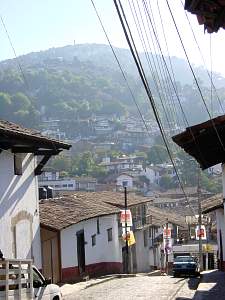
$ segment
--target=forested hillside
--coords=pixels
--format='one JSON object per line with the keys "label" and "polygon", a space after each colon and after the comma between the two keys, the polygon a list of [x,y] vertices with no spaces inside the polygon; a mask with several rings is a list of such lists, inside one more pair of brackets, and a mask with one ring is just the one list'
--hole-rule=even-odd
{"label": "forested hillside", "polygon": [[[61,48],[54,48],[36,53],[32,53],[19,57],[17,61],[14,59],[0,62],[0,117],[32,127],[39,127],[42,118],[54,118],[62,120],[81,119],[89,118],[94,114],[115,115],[119,117],[126,114],[138,115],[137,109],[109,47],[105,45],[85,44],[83,45],[68,46]],[[176,58],[171,58],[175,67],[176,80],[179,80],[178,91],[182,98],[184,109],[190,119],[190,124],[204,120],[207,116],[202,105],[196,88],[190,81],[184,61]],[[116,49],[119,58],[122,66],[126,72],[127,79],[136,99],[143,113],[147,118],[151,118],[151,111],[132,59],[127,49]],[[160,93],[165,96],[165,91],[158,91],[149,73],[150,83],[163,118],[165,110],[170,111],[171,99],[165,102],[164,112],[160,102]],[[196,71],[200,75],[203,92],[209,104],[211,92],[205,80],[207,73],[199,67]],[[225,83],[225,79],[215,74],[215,86],[219,81],[220,85],[218,93],[223,103],[225,96],[225,89],[221,87],[221,83]],[[213,110],[217,113],[222,111],[216,99],[213,104]],[[173,105],[177,105],[177,110],[179,115],[179,108],[172,94],[167,96],[173,99]],[[196,105],[196,111],[192,109],[192,105]],[[22,68],[22,72],[18,65],[18,61]],[[160,86],[163,87],[163,81]]]}

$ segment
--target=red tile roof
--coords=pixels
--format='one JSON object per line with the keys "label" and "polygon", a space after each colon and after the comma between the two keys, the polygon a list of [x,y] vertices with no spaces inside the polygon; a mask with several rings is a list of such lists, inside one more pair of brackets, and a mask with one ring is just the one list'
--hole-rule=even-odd
{"label": "red tile roof", "polygon": [[9,143],[13,143],[12,139],[23,141],[27,143],[34,142],[39,143],[40,146],[45,145],[43,146],[47,146],[51,148],[55,148],[55,147],[64,149],[68,149],[72,146],[68,144],[55,139],[49,138],[43,135],[39,132],[35,130],[26,128],[22,126],[8,121],[2,120],[0,120],[0,144],[3,142],[8,141]]}

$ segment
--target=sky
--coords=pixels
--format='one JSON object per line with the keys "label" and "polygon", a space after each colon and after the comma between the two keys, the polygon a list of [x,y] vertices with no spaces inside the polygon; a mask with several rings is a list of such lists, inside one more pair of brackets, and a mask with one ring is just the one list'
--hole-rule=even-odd
{"label": "sky", "polygon": [[[47,49],[53,47],[57,47],[74,44],[89,43],[101,43],[108,44],[98,20],[90,0],[1,0],[0,5],[0,14],[6,26],[16,52],[17,56],[28,53]],[[225,30],[221,30],[217,33],[210,35],[204,32],[204,28],[198,24],[196,17],[188,13],[193,28],[203,55],[207,63],[208,68],[218,72],[225,76],[224,52],[225,46]],[[154,13],[158,34],[163,51],[166,55],[166,45],[159,17],[157,5],[157,1],[159,5],[170,55],[184,58],[185,56],[181,46],[170,15],[165,0],[151,0],[152,8]],[[113,4],[113,0],[95,0],[94,2],[103,22],[111,42],[115,46],[124,48],[128,48]],[[169,1],[189,57],[192,63],[196,65],[203,65],[189,25],[185,16],[181,1],[182,0]],[[0,60],[13,58],[14,54],[1,21],[0,24]],[[122,0],[126,12],[134,34],[138,49],[143,52],[143,47],[138,37],[129,7],[129,0]],[[210,38],[211,40],[211,48],[212,58],[210,61]],[[135,0],[136,4],[143,2],[140,0]]]}

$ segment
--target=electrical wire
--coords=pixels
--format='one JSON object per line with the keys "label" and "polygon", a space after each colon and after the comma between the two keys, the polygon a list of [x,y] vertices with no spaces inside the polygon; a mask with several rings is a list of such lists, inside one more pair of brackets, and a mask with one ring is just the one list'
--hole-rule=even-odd
{"label": "electrical wire", "polygon": [[[160,91],[161,88],[161,92],[163,90],[159,75],[157,71],[156,72],[158,78],[159,84],[159,86],[158,85],[157,80],[154,73],[153,66],[149,57],[146,44],[144,39],[140,24],[136,10],[133,13],[133,10],[131,6],[130,1],[128,1],[135,24],[141,41],[144,51],[145,56],[148,63],[149,68],[152,75],[153,81],[155,83],[156,89],[157,92],[163,109],[164,114],[165,114],[168,126],[169,127],[171,131],[170,124],[170,122],[167,114],[166,109],[164,105]],[[157,70],[154,60],[153,61],[153,65],[154,63],[155,70]],[[164,94],[163,97],[165,97]],[[146,30],[145,33],[146,35]],[[135,17],[136,15],[136,19]],[[142,16],[141,17],[142,19]],[[143,19],[142,20],[143,22]],[[160,88],[159,87],[160,86]]]}
{"label": "electrical wire", "polygon": [[147,80],[146,82],[146,77],[143,71],[143,68],[140,62],[139,56],[136,50],[135,43],[134,45],[133,40],[131,32],[124,12],[123,7],[120,0],[116,1],[117,0],[114,0],[114,4],[122,27],[128,44],[139,74],[143,84],[153,111],[154,115],[162,136],[165,145],[169,156],[177,177],[178,181],[186,200],[190,207],[190,208],[194,214],[194,211],[190,204],[189,200],[184,190],[184,188],[180,178],[176,167],[171,153],[169,148],[167,139],[165,135],[164,130],[159,117],[155,103],[153,98]]}
{"label": "electrical wire", "polygon": [[[110,47],[116,61],[121,72],[128,89],[131,95],[133,101],[137,109],[143,123],[145,127],[147,133],[150,138],[152,138],[149,131],[147,124],[143,116],[139,106],[136,100],[133,92],[126,77],[122,67],[117,56],[106,31],[100,16],[93,0],[91,0],[91,2],[95,12],[100,24],[103,31]],[[160,154],[156,151],[156,154],[160,159],[161,160]]]}
{"label": "electrical wire", "polygon": [[170,6],[168,2],[168,0],[166,0],[167,5],[174,24],[176,30],[179,38],[188,63],[190,69],[192,74],[198,90],[200,95],[200,97],[203,103],[207,113],[209,117],[212,124],[212,126],[217,136],[219,142],[224,152],[225,152],[225,148],[222,141],[220,136],[215,125],[215,123],[211,116],[210,112],[207,106],[200,87],[196,76],[189,59],[186,49],[184,45],[183,40],[181,36],[178,28],[172,11]]}
{"label": "electrical wire", "polygon": [[[194,40],[196,44],[201,57],[203,63],[208,76],[212,86],[217,99],[221,109],[224,114],[225,112],[225,111],[218,94],[217,91],[217,90],[213,82],[212,77],[207,67],[206,68],[206,63],[205,59],[203,55],[197,39],[195,34],[191,23],[188,15],[186,11],[185,10],[185,15],[187,20],[193,36]],[[182,0],[180,0],[182,7],[184,6]],[[211,35],[210,36],[211,38]]]}

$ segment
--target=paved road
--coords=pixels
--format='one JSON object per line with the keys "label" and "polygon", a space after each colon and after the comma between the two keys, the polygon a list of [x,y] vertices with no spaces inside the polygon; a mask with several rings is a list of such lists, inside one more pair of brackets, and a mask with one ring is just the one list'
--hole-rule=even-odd
{"label": "paved road", "polygon": [[194,294],[197,287],[198,279],[194,278],[175,278],[168,276],[138,276],[136,277],[128,278],[114,279],[104,283],[94,286],[88,288],[80,291],[75,292],[71,295],[64,298],[67,300],[88,300],[92,299],[99,300],[132,300],[136,299],[140,300],[144,299],[157,300],[178,300],[193,299]]}

